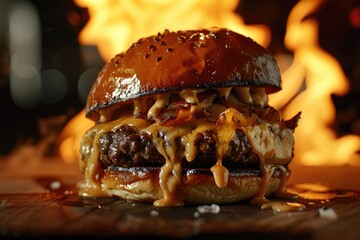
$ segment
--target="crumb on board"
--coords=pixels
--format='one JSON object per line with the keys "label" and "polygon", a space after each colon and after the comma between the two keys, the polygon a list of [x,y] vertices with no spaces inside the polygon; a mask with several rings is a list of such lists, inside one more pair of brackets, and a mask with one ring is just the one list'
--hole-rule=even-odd
{"label": "crumb on board", "polygon": [[338,218],[338,217],[334,209],[332,208],[321,208],[317,211],[319,212],[319,216],[323,218],[334,219],[334,220]]}
{"label": "crumb on board", "polygon": [[205,205],[199,206],[198,205],[197,210],[200,214],[207,213],[218,214],[220,211],[220,206],[216,204],[212,204],[210,205]]}

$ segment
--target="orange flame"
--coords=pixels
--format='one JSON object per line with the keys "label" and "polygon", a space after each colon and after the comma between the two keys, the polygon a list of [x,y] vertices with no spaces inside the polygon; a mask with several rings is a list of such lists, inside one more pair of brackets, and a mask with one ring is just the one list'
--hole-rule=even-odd
{"label": "orange flame", "polygon": [[[331,100],[331,94],[343,95],[348,91],[349,85],[341,67],[335,58],[320,48],[318,41],[318,22],[312,19],[305,19],[305,17],[312,13],[322,4],[321,0],[314,1],[310,0],[302,0],[292,10],[288,19],[285,40],[286,47],[294,52],[294,59],[292,65],[283,74],[283,91],[271,97],[271,105],[279,108],[287,104],[283,112],[285,119],[294,115],[299,111],[302,111],[302,118],[296,131],[295,136],[297,143],[295,147],[296,155],[299,163],[307,165],[340,165],[348,163],[352,165],[360,165],[360,157],[356,153],[360,148],[360,138],[354,135],[350,135],[338,138],[329,126],[334,121],[335,115],[335,108]],[[300,92],[303,85],[307,86],[305,90]]]}
{"label": "orange flame", "polygon": [[[296,143],[295,150],[296,162],[308,165],[339,165],[347,163],[353,165],[360,165],[360,157],[355,154],[360,145],[360,138],[351,135],[340,138],[328,127],[334,120],[335,110],[330,98],[331,94],[345,94],[348,89],[347,81],[339,63],[318,45],[318,24],[314,19],[304,19],[319,7],[322,1],[302,0],[293,9],[289,15],[285,40],[286,47],[293,52],[292,64],[283,73],[283,91],[270,96],[270,105],[282,110],[284,118],[290,118],[299,111],[303,112],[301,121],[295,133]],[[235,14],[235,9],[239,2],[235,0],[231,1],[204,1],[200,0],[188,1],[162,0],[151,1],[143,0],[133,1],[121,0],[117,1],[105,0],[74,0],[79,6],[88,7],[90,20],[79,36],[80,42],[84,44],[97,46],[104,60],[108,60],[118,53],[128,48],[130,44],[142,37],[155,34],[165,29],[174,30],[204,28],[216,26],[225,27],[251,37],[263,46],[267,46],[271,38],[269,30],[264,25],[257,25],[247,26],[239,15]],[[60,144],[60,155],[69,162],[78,157],[80,139],[85,131],[93,124],[90,120],[86,120],[83,111],[71,121],[62,132]]]}
{"label": "orange flame", "polygon": [[74,117],[70,121],[65,127],[62,131],[59,137],[59,146],[58,148],[60,157],[66,162],[70,163],[77,159],[78,159],[79,155],[80,143],[82,136],[88,129],[94,125],[92,121],[86,118],[85,117],[85,110],[83,110]]}
{"label": "orange flame", "polygon": [[76,4],[83,7],[87,7],[89,11],[90,19],[88,23],[80,34],[79,39],[82,44],[92,44],[97,45],[103,58],[107,60],[129,47],[131,43],[136,42],[139,38],[152,35],[167,29],[174,31],[178,30],[191,29],[214,27],[225,27],[252,37],[255,40],[261,44],[267,46],[270,40],[269,32],[268,28],[262,25],[246,26],[240,16],[234,12],[238,4],[238,0],[224,1],[212,1],[194,0],[190,1],[160,0],[153,1],[143,0],[134,1],[122,0],[117,1],[107,0],[75,0]]}

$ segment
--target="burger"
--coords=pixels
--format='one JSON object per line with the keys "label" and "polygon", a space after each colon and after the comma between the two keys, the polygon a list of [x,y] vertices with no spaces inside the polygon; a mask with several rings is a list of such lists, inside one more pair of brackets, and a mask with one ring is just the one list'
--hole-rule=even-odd
{"label": "burger", "polygon": [[281,77],[278,66],[271,53],[249,38],[227,29],[212,28],[207,29],[172,32],[168,30],[153,36],[141,39],[135,43],[126,51],[113,57],[100,71],[89,93],[86,105],[86,116],[94,121],[95,125],[83,135],[80,151],[80,169],[85,175],[78,194],[83,197],[119,197],[123,199],[142,201],[151,201],[157,207],[181,206],[185,203],[189,204],[232,203],[251,198],[251,203],[262,205],[267,202],[266,197],[272,194],[279,196],[285,196],[285,185],[290,173],[288,165],[293,157],[294,141],[293,133],[301,113],[288,120],[281,119],[279,111],[268,105],[268,94],[281,90]]}

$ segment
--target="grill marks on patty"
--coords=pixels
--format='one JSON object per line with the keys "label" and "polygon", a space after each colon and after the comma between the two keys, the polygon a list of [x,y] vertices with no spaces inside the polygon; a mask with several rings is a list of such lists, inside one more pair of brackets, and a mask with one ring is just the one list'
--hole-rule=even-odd
{"label": "grill marks on patty", "polygon": [[[138,167],[142,166],[147,167],[162,167],[165,163],[165,159],[157,150],[153,143],[151,135],[147,132],[143,131],[138,131],[134,126],[125,125],[115,130],[104,133],[99,140],[99,145],[100,161],[103,167],[115,166],[124,167]],[[241,130],[237,129],[229,145],[228,152],[223,158],[222,162],[224,166],[233,169],[244,167],[257,167],[260,162],[256,154],[252,152],[252,147],[247,137]],[[193,161],[189,162],[184,158],[180,160],[184,168],[211,168],[216,162],[216,143],[214,131],[205,131],[195,136],[195,145],[197,149],[197,155]]]}

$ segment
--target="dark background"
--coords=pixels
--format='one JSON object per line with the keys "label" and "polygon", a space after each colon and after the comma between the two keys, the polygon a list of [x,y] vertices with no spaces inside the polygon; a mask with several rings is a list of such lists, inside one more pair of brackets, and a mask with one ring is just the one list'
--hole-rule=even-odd
{"label": "dark background", "polygon": [[[39,15],[41,24],[41,53],[42,61],[41,70],[54,69],[59,71],[66,77],[67,85],[67,91],[65,97],[60,101],[51,104],[40,101],[37,105],[25,108],[17,106],[11,97],[9,81],[10,75],[10,62],[7,33],[7,28],[4,20],[10,4],[17,1],[5,0],[0,0],[0,13],[2,24],[0,35],[0,105],[1,109],[0,120],[1,131],[0,136],[0,155],[8,154],[19,144],[29,143],[34,145],[42,138],[44,133],[39,130],[39,119],[55,119],[60,117],[61,121],[49,121],[49,127],[59,132],[66,122],[84,107],[85,99],[79,95],[77,88],[80,76],[88,69],[100,69],[103,63],[95,47],[87,46],[80,46],[77,39],[79,33],[89,19],[87,9],[80,8],[74,4],[72,0],[58,0],[54,1],[38,0],[29,1],[34,5]],[[360,37],[359,33],[360,27],[360,3],[355,0],[327,0],[314,15],[307,17],[319,20],[319,39],[321,47],[338,59],[350,83],[350,92],[344,96],[332,96],[337,112],[336,119],[333,127],[339,136],[351,133],[360,134],[360,46]],[[273,33],[269,48],[274,54],[283,53],[289,53],[283,44],[286,27],[286,22],[289,12],[297,2],[293,0],[286,1],[280,0],[261,1],[257,0],[241,0],[236,10],[244,19],[246,24],[260,24],[267,25]],[[90,77],[84,89],[89,89],[94,78]],[[84,58],[84,48],[88,58]]]}

